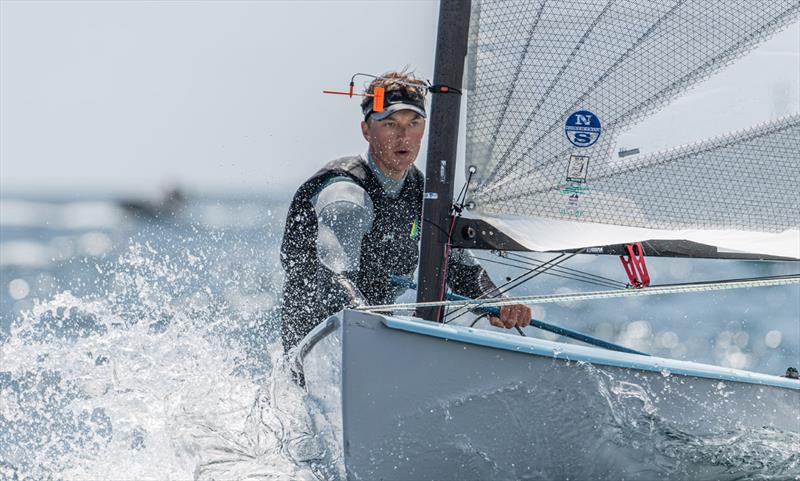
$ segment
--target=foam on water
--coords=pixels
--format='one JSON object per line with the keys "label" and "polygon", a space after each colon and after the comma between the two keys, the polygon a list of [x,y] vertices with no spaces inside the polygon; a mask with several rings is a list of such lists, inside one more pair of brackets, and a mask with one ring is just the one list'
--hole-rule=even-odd
{"label": "foam on water", "polygon": [[[591,374],[606,405],[598,415],[611,421],[601,427],[616,445],[633,446],[639,453],[643,472],[652,473],[653,479],[688,479],[712,481],[750,479],[775,480],[800,479],[800,433],[764,427],[757,429],[743,427],[733,430],[719,429],[701,433],[693,432],[664,418],[656,406],[653,391],[644,377],[641,383],[618,380],[610,373],[588,364],[581,364]],[[717,384],[718,395],[724,399],[729,395],[724,382]]]}
{"label": "foam on water", "polygon": [[0,479],[69,479],[241,479],[255,476],[265,479],[295,479],[312,476],[302,461],[316,457],[306,440],[312,438],[304,424],[302,392],[292,384],[281,365],[282,349],[262,331],[275,317],[271,315],[257,323],[203,286],[201,277],[213,266],[201,265],[204,254],[185,252],[182,260],[161,254],[149,246],[135,243],[117,261],[98,266],[108,286],[102,295],[81,297],[65,290],[45,301],[35,301],[34,307],[14,322],[8,340],[0,345],[0,428],[4,441],[0,446]]}

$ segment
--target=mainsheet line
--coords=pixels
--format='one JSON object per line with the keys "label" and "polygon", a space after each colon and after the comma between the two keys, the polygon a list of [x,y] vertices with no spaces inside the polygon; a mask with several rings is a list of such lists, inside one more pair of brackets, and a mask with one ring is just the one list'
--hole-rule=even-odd
{"label": "mainsheet line", "polygon": [[653,286],[642,289],[634,289],[588,292],[548,295],[538,295],[491,299],[394,304],[359,307],[355,310],[371,312],[386,312],[398,310],[413,310],[420,307],[428,307],[445,306],[449,307],[470,306],[500,306],[518,304],[539,304],[588,300],[646,296],[669,294],[704,292],[730,289],[800,284],[800,275],[791,275],[768,278],[740,280],[718,281],[703,283],[681,284],[665,286]]}

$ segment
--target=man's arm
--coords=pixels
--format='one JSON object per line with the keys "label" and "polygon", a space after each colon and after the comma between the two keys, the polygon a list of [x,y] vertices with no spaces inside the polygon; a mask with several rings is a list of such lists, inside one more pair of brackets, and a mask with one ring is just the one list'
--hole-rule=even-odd
{"label": "man's arm", "polygon": [[470,298],[489,297],[496,297],[500,292],[485,270],[471,254],[467,249],[452,249],[448,261],[448,270],[447,279],[449,287],[456,293]]}
{"label": "man's arm", "polygon": [[351,307],[365,305],[367,301],[355,284],[355,275],[360,265],[361,245],[364,235],[371,229],[374,216],[372,203],[365,190],[344,176],[332,180],[311,200],[318,218],[317,256],[323,269],[317,282],[328,283],[331,288],[327,295],[333,297],[327,301]]}
{"label": "man's arm", "polygon": [[[453,249],[448,260],[448,283],[453,292],[471,298],[490,298],[502,296],[500,291],[483,268],[467,249]],[[531,311],[528,305],[512,305],[510,306],[501,306],[500,317],[489,316],[490,324],[499,327],[524,327],[530,324],[531,316]]]}

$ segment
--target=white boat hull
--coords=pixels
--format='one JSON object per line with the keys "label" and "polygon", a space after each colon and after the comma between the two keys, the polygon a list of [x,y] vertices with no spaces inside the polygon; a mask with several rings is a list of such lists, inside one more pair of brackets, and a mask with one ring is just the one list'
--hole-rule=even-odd
{"label": "white boat hull", "polygon": [[[718,479],[737,474],[736,455],[726,456],[724,439],[746,432],[753,439],[779,431],[796,441],[800,432],[800,381],[674,360],[635,355],[467,328],[344,310],[319,327],[302,342],[300,358],[311,400],[320,408],[315,420],[342,478],[371,480],[384,479]],[[718,449],[706,449],[718,441]]]}

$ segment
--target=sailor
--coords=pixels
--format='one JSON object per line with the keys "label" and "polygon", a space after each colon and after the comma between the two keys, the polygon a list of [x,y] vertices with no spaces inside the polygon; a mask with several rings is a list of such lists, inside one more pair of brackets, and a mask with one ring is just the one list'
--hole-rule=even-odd
{"label": "sailor", "polygon": [[[365,154],[341,158],[330,162],[299,187],[289,208],[281,250],[281,262],[286,274],[282,305],[282,342],[287,351],[294,346],[318,324],[332,314],[346,307],[393,303],[404,289],[393,286],[390,279],[392,275],[411,277],[418,263],[424,176],[413,164],[419,151],[426,124],[425,96],[427,89],[424,82],[405,72],[389,72],[373,81],[366,92],[372,94],[378,86],[385,89],[384,109],[374,112],[372,97],[366,97],[362,104],[361,131],[369,146]],[[466,250],[454,250],[448,262],[447,281],[453,292],[469,297],[496,294],[496,288],[485,271]],[[528,326],[531,318],[530,308],[524,305],[502,306],[500,317],[490,317],[491,325],[508,328]]]}

